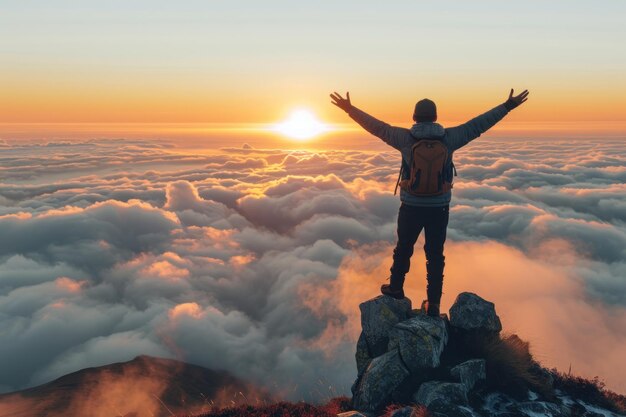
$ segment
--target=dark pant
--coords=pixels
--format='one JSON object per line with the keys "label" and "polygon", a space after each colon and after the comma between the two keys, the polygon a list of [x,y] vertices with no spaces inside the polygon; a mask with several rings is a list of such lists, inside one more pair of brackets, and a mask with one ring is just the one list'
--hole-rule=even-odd
{"label": "dark pant", "polygon": [[410,259],[413,253],[415,243],[423,228],[425,232],[425,242],[424,249],[426,257],[427,281],[427,294],[429,302],[439,303],[441,297],[445,259],[443,252],[449,215],[449,206],[441,207],[421,207],[413,206],[402,203],[399,210],[397,230],[398,240],[393,253],[393,264],[391,268],[390,284],[393,289],[398,289],[403,287],[405,276],[410,267]]}

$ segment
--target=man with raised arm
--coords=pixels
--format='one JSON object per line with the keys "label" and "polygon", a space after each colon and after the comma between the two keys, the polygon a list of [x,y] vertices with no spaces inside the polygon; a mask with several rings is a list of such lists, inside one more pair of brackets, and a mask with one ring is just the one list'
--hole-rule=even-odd
{"label": "man with raised arm", "polygon": [[527,90],[516,96],[512,88],[508,98],[504,103],[457,127],[445,128],[437,123],[437,111],[435,103],[427,98],[416,103],[413,115],[414,124],[410,129],[392,126],[369,115],[351,104],[349,92],[344,98],[336,92],[330,95],[333,104],[340,108],[367,131],[401,152],[402,166],[398,180],[401,204],[398,216],[397,231],[398,241],[393,253],[393,263],[390,269],[389,283],[381,286],[381,293],[400,299],[404,298],[403,288],[405,276],[409,269],[415,243],[420,233],[424,228],[427,277],[427,299],[423,307],[429,316],[439,316],[439,306],[442,293],[444,262],[444,251],[453,177],[456,173],[452,159],[454,151],[464,146],[499,122],[507,113],[526,101],[529,94]]}

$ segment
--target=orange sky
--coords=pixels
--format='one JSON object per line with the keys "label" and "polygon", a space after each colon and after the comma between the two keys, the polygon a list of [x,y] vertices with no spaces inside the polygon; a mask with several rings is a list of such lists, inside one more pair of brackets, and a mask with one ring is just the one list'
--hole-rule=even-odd
{"label": "orange sky", "polygon": [[329,92],[351,90],[354,104],[391,123],[409,123],[414,101],[427,96],[439,104],[440,121],[463,121],[505,100],[510,87],[531,90],[530,102],[510,117],[515,121],[626,121],[626,83],[623,78],[626,65],[621,43],[626,34],[618,19],[626,7],[621,1],[607,2],[602,9],[579,2],[559,1],[547,4],[533,0],[525,5],[494,5],[485,0],[469,7],[459,0],[439,6],[409,3],[393,5],[323,2],[314,7],[276,0],[261,6],[244,0],[232,5],[194,2],[184,6],[143,1],[131,6],[86,1],[79,7],[67,0],[35,8],[19,3],[7,7],[0,19],[0,52],[3,56],[0,71],[0,123],[67,122],[236,123],[261,123],[279,120],[295,107],[308,107],[327,122],[346,122],[346,117],[329,103]]}
{"label": "orange sky", "polygon": [[[282,119],[295,107],[308,107],[323,120],[342,123],[349,120],[331,104],[326,96],[331,87],[320,82],[318,86],[310,85],[308,93],[283,95],[275,102],[269,92],[258,91],[251,93],[243,100],[239,97],[229,97],[226,91],[219,96],[209,88],[193,91],[192,87],[183,85],[176,89],[143,86],[113,89],[97,85],[71,85],[64,89],[53,85],[22,87],[29,84],[26,80],[3,89],[5,97],[0,104],[0,122],[19,123],[39,122],[58,123],[110,122],[197,123],[226,122],[230,123],[271,122]],[[411,123],[412,108],[416,100],[426,96],[437,101],[441,121],[464,121],[504,101],[508,92],[505,82],[499,82],[497,86],[488,89],[466,88],[461,95],[444,86],[437,88],[385,91],[363,87],[351,89],[353,104],[384,120],[395,123]],[[573,94],[565,89],[558,90],[546,84],[526,87],[531,90],[530,101],[520,110],[510,115],[509,119],[515,121],[551,122],[560,121],[625,121],[623,91],[608,91],[598,95],[599,90],[591,87],[579,89]]]}

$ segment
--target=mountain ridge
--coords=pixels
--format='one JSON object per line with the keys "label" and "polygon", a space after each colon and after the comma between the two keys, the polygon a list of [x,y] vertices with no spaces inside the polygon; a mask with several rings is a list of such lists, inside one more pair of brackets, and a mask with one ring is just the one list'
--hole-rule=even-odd
{"label": "mountain ridge", "polygon": [[[213,370],[174,359],[140,355],[129,361],[113,363],[101,366],[86,368],[67,374],[45,384],[10,393],[0,394],[0,417],[27,417],[37,415],[43,415],[51,417],[87,415],[97,417],[110,417],[134,413],[138,416],[144,415],[167,416],[178,413],[192,413],[201,412],[216,406],[221,406],[241,404],[245,402],[272,401],[271,395],[264,389],[235,377],[225,370]],[[82,414],[88,410],[89,414]]]}

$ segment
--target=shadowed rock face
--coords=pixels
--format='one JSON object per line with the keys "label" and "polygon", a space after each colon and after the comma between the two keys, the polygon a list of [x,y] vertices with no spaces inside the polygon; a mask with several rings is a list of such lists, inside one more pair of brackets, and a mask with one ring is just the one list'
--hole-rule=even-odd
{"label": "shadowed rock face", "polygon": [[478,382],[483,382],[486,378],[486,361],[483,359],[474,359],[462,363],[452,368],[450,372],[452,377],[461,382],[465,387],[468,392],[472,390]]}
{"label": "shadowed rock face", "polygon": [[390,417],[419,417],[423,415],[415,408],[411,406],[406,406],[408,407],[401,408],[394,411],[388,416]]}
{"label": "shadowed rock face", "polygon": [[[428,409],[431,417],[478,417],[478,415],[471,411],[470,407],[455,405],[454,403],[441,399],[439,399],[431,403]],[[517,415],[499,415],[496,417],[529,417],[531,416]],[[540,416],[543,417],[549,417],[547,416]]]}
{"label": "shadowed rock face", "polygon": [[357,372],[358,376],[362,375],[371,361],[372,360],[364,333],[361,333],[357,343],[356,351],[355,355],[357,366]]}
{"label": "shadowed rock face", "polygon": [[407,298],[400,300],[384,295],[381,295],[377,297],[360,304],[362,332],[367,344],[369,351],[369,356],[373,358],[387,352],[387,348],[389,332],[394,325],[408,318],[411,312],[411,300]]}
{"label": "shadowed rock face", "polygon": [[448,338],[444,319],[440,317],[431,317],[411,311],[411,303],[409,299],[398,300],[385,295],[381,295],[360,304],[362,327],[362,331],[357,346],[356,357],[358,376],[352,388],[353,395],[353,405],[357,410],[374,411],[390,401],[393,395],[406,390],[405,385],[410,384],[422,377],[422,370],[431,369],[439,365],[441,355]]}
{"label": "shadowed rock face", "polygon": [[473,332],[492,333],[498,333],[503,329],[500,320],[495,311],[495,305],[491,302],[487,301],[475,294],[467,292],[465,292],[458,295],[456,301],[449,310],[450,316],[450,325],[460,330]]}
{"label": "shadowed rock face", "polygon": [[416,373],[425,368],[434,368],[440,365],[440,357],[447,342],[447,334],[445,321],[438,317],[432,317],[425,315],[419,315],[396,324],[391,330],[389,334],[389,343],[388,348],[391,349],[398,347],[402,359],[412,373]]}
{"label": "shadowed rock face", "polygon": [[388,401],[390,395],[402,382],[405,378],[409,376],[409,372],[400,358],[399,352],[396,348],[386,353],[373,359],[363,376],[353,399],[353,406],[358,410],[377,410]]}
{"label": "shadowed rock face", "polygon": [[467,404],[467,392],[463,384],[458,383],[435,381],[430,381],[422,384],[414,397],[415,402],[421,404],[428,406],[436,402],[444,402],[462,405]]}

